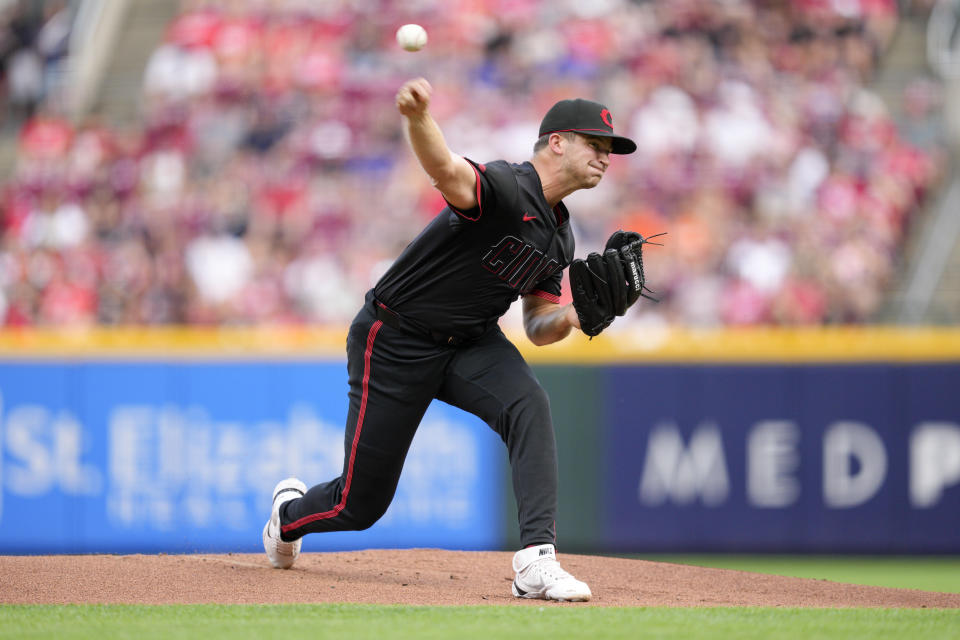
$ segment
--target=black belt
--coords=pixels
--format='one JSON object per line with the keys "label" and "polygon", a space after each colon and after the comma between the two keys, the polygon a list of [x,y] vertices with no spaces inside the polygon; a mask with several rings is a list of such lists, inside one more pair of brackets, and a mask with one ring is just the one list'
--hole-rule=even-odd
{"label": "black belt", "polygon": [[440,345],[457,346],[467,341],[465,339],[415,327],[408,321],[405,322],[399,314],[387,307],[381,302],[374,300],[375,311],[377,319],[386,325],[398,330],[425,336],[430,338]]}

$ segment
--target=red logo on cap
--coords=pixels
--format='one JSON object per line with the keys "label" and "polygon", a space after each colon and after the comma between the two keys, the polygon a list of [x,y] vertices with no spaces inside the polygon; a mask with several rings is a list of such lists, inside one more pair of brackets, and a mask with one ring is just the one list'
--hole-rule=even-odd
{"label": "red logo on cap", "polygon": [[603,109],[600,114],[603,121],[607,126],[613,129],[612,119],[612,115],[608,109]]}

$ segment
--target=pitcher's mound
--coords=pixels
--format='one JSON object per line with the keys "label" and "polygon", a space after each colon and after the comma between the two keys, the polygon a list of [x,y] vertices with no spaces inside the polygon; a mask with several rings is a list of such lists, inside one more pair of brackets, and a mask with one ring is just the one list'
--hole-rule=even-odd
{"label": "pitcher's mound", "polygon": [[[367,603],[421,605],[545,605],[545,601],[516,599],[510,594],[512,553],[413,549],[326,553],[304,553],[292,570],[272,570],[263,554],[173,555],[0,556],[0,603],[43,604],[86,603],[164,604],[169,603]],[[960,608],[960,595],[847,584],[621,558],[560,554],[562,566],[591,587],[594,595],[589,603],[549,604],[553,606],[727,606]]]}

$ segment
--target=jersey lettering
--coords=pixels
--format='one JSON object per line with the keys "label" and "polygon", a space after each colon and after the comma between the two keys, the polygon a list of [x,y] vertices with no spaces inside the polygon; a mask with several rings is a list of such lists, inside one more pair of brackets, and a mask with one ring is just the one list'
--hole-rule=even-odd
{"label": "jersey lettering", "polygon": [[524,246],[522,241],[512,236],[508,236],[504,238],[485,255],[482,262],[484,268],[499,276],[502,271],[511,264],[515,258]]}
{"label": "jersey lettering", "polygon": [[531,268],[535,268],[540,263],[543,258],[543,252],[533,249],[530,254],[516,269],[512,271],[509,277],[508,282],[510,286],[516,288],[522,280],[526,274],[530,272]]}
{"label": "jersey lettering", "polygon": [[532,252],[533,248],[530,244],[524,244],[523,248],[518,252],[517,256],[498,273],[498,277],[504,280],[509,280],[510,274],[514,273],[518,266],[522,264]]}
{"label": "jersey lettering", "polygon": [[525,294],[533,290],[538,283],[546,279],[551,275],[556,272],[560,265],[559,261],[555,259],[550,259],[547,263],[543,265],[538,269],[533,271],[520,288],[520,293]]}
{"label": "jersey lettering", "polygon": [[514,236],[506,236],[488,251],[482,261],[483,267],[508,284],[511,288],[520,289],[521,293],[528,292],[541,280],[555,272],[559,266],[559,262],[555,259],[545,260],[544,252]]}

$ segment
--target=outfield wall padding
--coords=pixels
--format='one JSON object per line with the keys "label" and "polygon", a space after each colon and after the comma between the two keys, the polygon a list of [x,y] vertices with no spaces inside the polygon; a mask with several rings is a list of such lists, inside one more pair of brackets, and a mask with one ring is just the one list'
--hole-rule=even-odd
{"label": "outfield wall padding", "polygon": [[[600,552],[705,551],[960,553],[960,330],[836,329],[816,331],[732,331],[576,338],[540,350],[518,342],[550,396],[559,449],[561,492],[557,528],[561,549]],[[0,332],[0,553],[256,551],[274,482],[290,473],[312,484],[335,476],[342,464],[347,391],[342,332],[317,329],[234,328],[218,330],[131,328],[81,331],[24,330]],[[516,516],[503,443],[481,420],[435,402],[414,442],[395,501],[383,520],[366,532],[310,536],[306,550],[332,550],[374,547],[515,548]]]}

